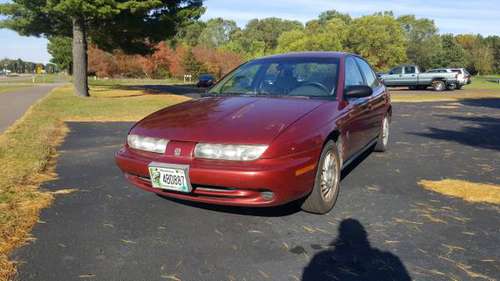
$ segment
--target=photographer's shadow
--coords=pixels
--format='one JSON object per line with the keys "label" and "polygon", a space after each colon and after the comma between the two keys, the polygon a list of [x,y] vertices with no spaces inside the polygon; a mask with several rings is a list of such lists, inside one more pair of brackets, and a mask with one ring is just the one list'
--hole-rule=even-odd
{"label": "photographer's shadow", "polygon": [[401,260],[395,255],[389,252],[385,252],[371,247],[366,231],[360,222],[354,219],[345,219],[340,223],[338,238],[331,243],[332,249],[323,251],[315,255],[310,263],[304,270],[302,281],[325,281],[329,280],[356,281],[383,281],[388,280],[409,281],[411,278]]}

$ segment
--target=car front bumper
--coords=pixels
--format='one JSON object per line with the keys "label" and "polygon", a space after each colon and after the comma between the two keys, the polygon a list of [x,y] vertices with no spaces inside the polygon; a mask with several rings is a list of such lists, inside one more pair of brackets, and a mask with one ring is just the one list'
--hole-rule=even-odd
{"label": "car front bumper", "polygon": [[[239,162],[198,159],[176,159],[172,157],[154,155],[123,147],[115,156],[117,164],[131,183],[144,190],[168,197],[211,204],[239,206],[261,207],[281,205],[304,197],[312,190],[316,172],[316,165],[320,152],[321,147],[302,153],[277,159],[262,159],[250,162]],[[152,162],[158,162],[168,164],[178,164],[189,165],[189,179],[193,189],[190,193],[183,193],[154,188],[150,183],[148,165]]]}

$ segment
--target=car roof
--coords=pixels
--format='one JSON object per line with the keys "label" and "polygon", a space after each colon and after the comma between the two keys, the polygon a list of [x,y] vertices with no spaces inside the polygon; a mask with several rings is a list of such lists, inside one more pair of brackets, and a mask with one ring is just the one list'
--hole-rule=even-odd
{"label": "car roof", "polygon": [[283,54],[271,55],[256,59],[257,60],[275,59],[296,58],[339,58],[344,57],[348,55],[358,56],[358,55],[342,52],[319,51],[309,51],[307,52],[292,52]]}

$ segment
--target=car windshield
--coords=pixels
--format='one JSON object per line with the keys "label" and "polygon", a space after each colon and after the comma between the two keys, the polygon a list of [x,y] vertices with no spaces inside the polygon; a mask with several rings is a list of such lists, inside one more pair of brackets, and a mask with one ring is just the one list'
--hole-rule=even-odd
{"label": "car windshield", "polygon": [[261,95],[284,96],[325,97],[334,97],[337,83],[338,69],[338,58],[277,58],[275,59],[264,59],[252,61],[241,66],[228,75],[209,91],[209,94],[240,95]]}

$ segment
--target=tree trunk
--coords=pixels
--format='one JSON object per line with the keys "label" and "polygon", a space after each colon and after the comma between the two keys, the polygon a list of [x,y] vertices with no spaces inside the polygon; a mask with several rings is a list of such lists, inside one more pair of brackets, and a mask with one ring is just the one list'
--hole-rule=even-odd
{"label": "tree trunk", "polygon": [[87,67],[88,63],[87,52],[87,42],[85,24],[83,18],[74,18],[73,21],[73,43],[72,47],[73,65],[73,82],[76,93],[78,96],[87,97],[89,96],[87,74]]}

